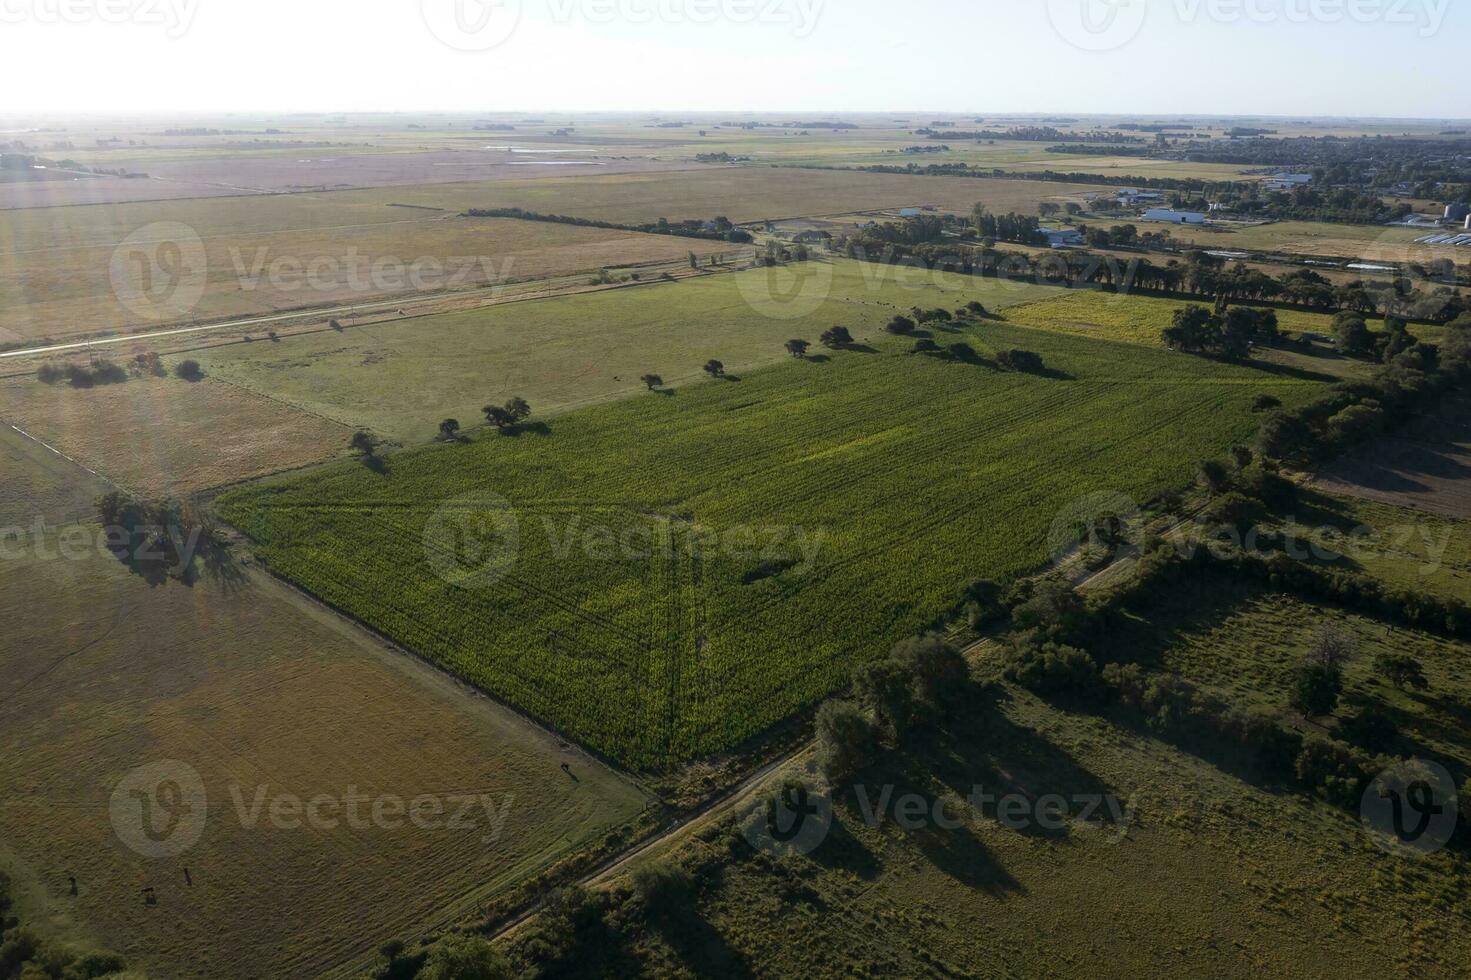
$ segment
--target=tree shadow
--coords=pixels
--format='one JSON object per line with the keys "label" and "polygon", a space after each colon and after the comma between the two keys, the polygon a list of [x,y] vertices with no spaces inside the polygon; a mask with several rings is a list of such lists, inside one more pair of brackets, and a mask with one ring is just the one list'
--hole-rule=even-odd
{"label": "tree shadow", "polygon": [[828,355],[824,354],[810,354],[808,355],[804,355],[803,359],[813,363],[826,363],[830,362],[832,358]]}
{"label": "tree shadow", "polygon": [[867,354],[875,354],[879,353],[878,349],[867,344],[859,343],[853,343],[844,345],[838,349],[848,352]]}
{"label": "tree shadow", "polygon": [[1285,364],[1259,360],[1234,360],[1223,358],[1207,358],[1219,362],[1253,369],[1265,374],[1289,378],[1296,380],[1323,383],[1339,383],[1342,379],[1334,375]]}
{"label": "tree shadow", "polygon": [[540,436],[549,436],[552,430],[548,424],[544,422],[521,423],[506,429],[500,430],[500,435],[510,438],[520,438],[527,435]]}
{"label": "tree shadow", "polygon": [[654,919],[651,925],[695,976],[741,978],[753,976],[749,963],[743,954],[730,944],[723,935],[702,916],[692,902],[691,903]]}
{"label": "tree shadow", "polygon": [[829,870],[845,870],[866,881],[875,881],[883,869],[877,857],[852,831],[849,820],[861,822],[861,813],[835,801],[833,819],[827,837],[807,858]]}
{"label": "tree shadow", "polygon": [[369,470],[379,475],[385,476],[389,474],[391,470],[390,466],[385,457],[377,455],[366,455],[362,457],[362,464]]}

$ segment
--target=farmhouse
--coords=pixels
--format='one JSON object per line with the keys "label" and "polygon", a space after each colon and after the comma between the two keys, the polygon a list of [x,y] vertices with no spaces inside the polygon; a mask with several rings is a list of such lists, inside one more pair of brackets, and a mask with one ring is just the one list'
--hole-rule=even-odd
{"label": "farmhouse", "polygon": [[1158,192],[1144,191],[1133,189],[1121,189],[1118,195],[1120,203],[1124,205],[1132,205],[1139,202],[1150,201],[1158,201],[1163,199],[1163,194]]}
{"label": "farmhouse", "polygon": [[1085,239],[1081,232],[1068,228],[1059,229],[1041,228],[1040,233],[1046,237],[1047,243],[1051,248],[1060,248],[1070,246],[1077,246],[1085,244]]}
{"label": "farmhouse", "polygon": [[1153,208],[1146,211],[1142,217],[1147,221],[1158,221],[1177,224],[1203,224],[1206,219],[1206,214],[1197,212],[1190,212],[1178,211],[1167,208]]}

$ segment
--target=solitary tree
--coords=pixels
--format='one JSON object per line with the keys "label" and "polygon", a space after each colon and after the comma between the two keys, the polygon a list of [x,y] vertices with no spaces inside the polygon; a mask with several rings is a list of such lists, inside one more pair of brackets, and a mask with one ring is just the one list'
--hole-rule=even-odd
{"label": "solitary tree", "polygon": [[370,432],[366,430],[358,430],[352,436],[350,442],[350,448],[365,458],[370,458],[374,457],[380,441]]}
{"label": "solitary tree", "polygon": [[199,363],[191,359],[186,359],[178,364],[175,369],[176,376],[181,379],[192,382],[197,382],[203,378],[204,374]]}
{"label": "solitary tree", "polygon": [[531,415],[531,408],[524,398],[516,396],[508,400],[504,407],[515,423],[522,422]]}
{"label": "solitary tree", "polygon": [[340,321],[336,319],[332,319],[329,325],[331,329],[338,332],[342,332],[344,328]]}
{"label": "solitary tree", "polygon": [[646,374],[641,377],[641,381],[646,384],[647,389],[651,391],[656,388],[661,387],[664,383],[662,377],[656,374]]}
{"label": "solitary tree", "polygon": [[786,342],[785,348],[794,358],[804,358],[811,345],[808,341],[800,339],[791,339]]}
{"label": "solitary tree", "polygon": [[1420,661],[1408,654],[1384,653],[1376,658],[1375,667],[1385,680],[1398,689],[1413,688],[1417,690],[1425,690],[1430,686]]}
{"label": "solitary tree", "polygon": [[713,359],[705,364],[703,370],[707,373],[716,378],[723,377],[725,373],[724,365],[721,361]]}
{"label": "solitary tree", "polygon": [[460,424],[458,420],[451,418],[447,418],[440,423],[439,427],[439,431],[441,438],[447,441],[455,440],[458,436],[460,428]]}
{"label": "solitary tree", "polygon": [[837,349],[852,344],[853,339],[849,330],[843,326],[835,326],[821,334],[820,341],[824,346],[833,349]]}

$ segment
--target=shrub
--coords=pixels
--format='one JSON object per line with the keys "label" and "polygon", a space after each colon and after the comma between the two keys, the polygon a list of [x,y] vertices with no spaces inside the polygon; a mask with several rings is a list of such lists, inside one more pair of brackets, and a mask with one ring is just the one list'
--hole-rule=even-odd
{"label": "shrub", "polygon": [[696,892],[696,882],[688,870],[671,861],[643,865],[633,873],[632,882],[635,894],[640,898],[649,912],[656,917],[665,917],[675,914],[692,901]]}
{"label": "shrub", "polygon": [[205,376],[198,361],[187,359],[178,364],[175,369],[175,375],[180,379],[191,382],[198,382]]}
{"label": "shrub", "polygon": [[1428,690],[1429,684],[1420,661],[1411,655],[1386,652],[1376,657],[1374,667],[1383,678],[1395,687],[1400,689],[1413,688],[1417,690]]}
{"label": "shrub", "polygon": [[1038,694],[1049,697],[1068,697],[1086,701],[1101,701],[1106,689],[1096,663],[1088,653],[1077,648],[1048,643],[1042,646],[1024,645],[1015,650],[1005,672],[1006,678]]}
{"label": "shrub", "polygon": [[1044,369],[1043,362],[1041,356],[1033,352],[1022,350],[1007,350],[1000,352],[997,356],[997,360],[1003,369],[1024,373],[1041,373]]}
{"label": "shrub", "polygon": [[892,649],[890,658],[909,672],[912,679],[912,691],[917,702],[935,712],[941,712],[950,704],[965,694],[970,682],[969,666],[963,655],[953,646],[938,635],[929,634],[903,640]]}
{"label": "shrub", "polygon": [[869,763],[876,744],[875,732],[869,720],[857,706],[848,701],[828,701],[819,708],[816,721],[819,766],[830,785],[836,785],[849,779]]}
{"label": "shrub", "polygon": [[1306,715],[1312,717],[1331,714],[1336,708],[1343,689],[1343,676],[1341,668],[1320,661],[1309,659],[1297,669],[1291,704]]}
{"label": "shrub", "polygon": [[429,953],[416,980],[507,980],[514,975],[508,962],[485,939],[467,935],[453,935],[440,940]]}

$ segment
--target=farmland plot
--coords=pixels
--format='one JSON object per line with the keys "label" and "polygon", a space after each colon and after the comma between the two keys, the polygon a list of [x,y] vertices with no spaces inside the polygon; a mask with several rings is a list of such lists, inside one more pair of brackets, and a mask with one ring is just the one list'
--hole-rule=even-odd
{"label": "farmland plot", "polygon": [[[712,383],[569,414],[518,435],[392,456],[382,472],[351,465],[234,492],[220,499],[221,514],[258,542],[258,556],[276,571],[476,684],[629,766],[656,768],[728,749],[840,686],[852,667],[949,611],[968,582],[1014,577],[1048,558],[1048,530],[1065,506],[1084,494],[1113,490],[1143,499],[1188,480],[1197,461],[1252,436],[1252,398],[1268,389],[1290,405],[1311,397],[1315,385],[1165,353],[990,323],[942,335],[947,342],[964,339],[983,352],[978,364],[910,356],[889,343],[757,372],[738,382]],[[1036,349],[1053,371],[1048,377],[1000,373],[987,365],[988,351]]]}

